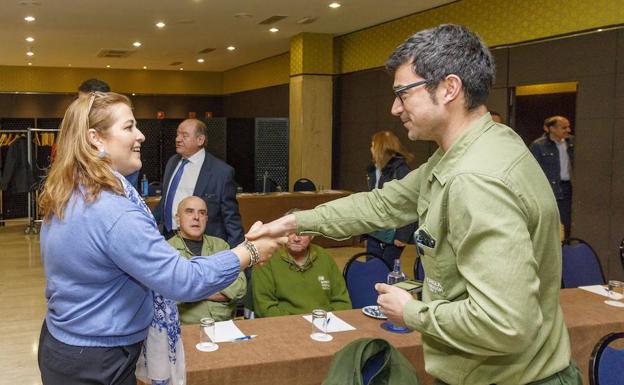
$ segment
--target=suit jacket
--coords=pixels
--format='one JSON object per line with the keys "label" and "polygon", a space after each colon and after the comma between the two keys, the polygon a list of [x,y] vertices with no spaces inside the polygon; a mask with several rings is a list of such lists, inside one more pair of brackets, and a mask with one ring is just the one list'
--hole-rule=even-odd
{"label": "suit jacket", "polygon": [[[244,236],[236,195],[236,184],[234,180],[234,169],[227,164],[206,151],[204,160],[192,195],[200,197],[205,201],[208,209],[208,222],[205,230],[205,234],[223,239],[233,248],[244,240]],[[175,169],[182,156],[176,154],[168,160],[163,178],[163,188],[161,200],[154,210],[156,220],[160,225],[164,220],[164,205],[166,200],[168,188]]]}

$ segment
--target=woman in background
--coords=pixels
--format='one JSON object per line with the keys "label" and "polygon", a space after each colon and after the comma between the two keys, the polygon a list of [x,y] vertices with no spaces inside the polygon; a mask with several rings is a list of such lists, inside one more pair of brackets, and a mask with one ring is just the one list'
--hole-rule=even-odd
{"label": "woman in background", "polygon": [[[135,366],[139,356],[146,358],[147,377],[155,383],[179,384],[184,382],[184,362],[177,311],[174,301],[197,301],[223,289],[236,279],[241,270],[251,265],[265,262],[284,240],[267,238],[245,243],[209,257],[182,258],[159,233],[152,215],[136,191],[123,176],[141,169],[140,147],[145,138],[137,128],[129,99],[121,94],[95,92],[74,101],[66,111],[59,134],[57,155],[46,181],[39,203],[44,217],[41,233],[41,251],[46,277],[47,312],[40,336],[38,359],[43,384],[113,384],[136,385]],[[143,355],[140,350],[149,332],[161,345],[146,346]],[[161,360],[152,365],[153,359]]]}
{"label": "woman in background", "polygon": [[[401,179],[411,171],[407,163],[413,161],[413,155],[404,148],[396,135],[389,131],[379,131],[372,136],[370,149],[373,162],[367,167],[367,179],[369,191],[378,188],[382,188],[386,182],[396,179]],[[401,228],[378,231],[365,235],[367,252],[375,254],[383,258],[391,268],[395,259],[399,258],[406,244],[412,239],[417,224],[409,224]]]}

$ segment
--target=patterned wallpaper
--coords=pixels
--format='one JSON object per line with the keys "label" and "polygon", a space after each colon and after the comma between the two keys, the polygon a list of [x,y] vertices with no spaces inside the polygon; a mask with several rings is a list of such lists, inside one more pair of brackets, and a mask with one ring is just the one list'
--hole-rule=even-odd
{"label": "patterned wallpaper", "polygon": [[107,82],[113,90],[122,93],[159,94],[180,94],[213,95],[222,94],[222,74],[218,72],[134,70],[41,67],[5,66],[0,66],[0,92],[47,92],[74,93],[83,81],[90,78],[98,78]]}
{"label": "patterned wallpaper", "polygon": [[334,50],[333,45],[334,39],[331,34],[303,33],[292,38],[291,43],[290,75],[309,74],[333,74],[334,70],[334,57],[333,59]]}
{"label": "patterned wallpaper", "polygon": [[505,45],[520,42],[624,23],[624,2],[619,0],[463,0],[448,5],[393,21],[367,29],[338,37],[335,43],[340,46],[339,68],[341,73],[345,73],[382,66],[390,53],[403,41],[415,32],[444,23],[456,23],[463,24],[480,34],[489,46]]}
{"label": "patterned wallpaper", "polygon": [[289,69],[290,53],[286,53],[275,56],[252,63],[223,72],[223,94],[229,94],[249,90],[257,89],[277,85],[289,83]]}

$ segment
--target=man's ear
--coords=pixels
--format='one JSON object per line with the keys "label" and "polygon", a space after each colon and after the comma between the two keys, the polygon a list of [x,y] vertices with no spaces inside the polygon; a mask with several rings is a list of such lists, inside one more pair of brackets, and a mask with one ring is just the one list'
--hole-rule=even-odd
{"label": "man's ear", "polygon": [[199,135],[197,138],[198,142],[201,147],[204,147],[206,142],[206,136],[204,135]]}
{"label": "man's ear", "polygon": [[91,145],[92,145],[100,151],[104,150],[103,149],[103,144],[100,135],[96,130],[92,128],[88,130],[88,139]]}
{"label": "man's ear", "polygon": [[174,218],[175,220],[175,222],[178,226],[179,228],[180,224],[180,217],[178,213],[176,213]]}
{"label": "man's ear", "polygon": [[443,103],[447,104],[453,101],[458,98],[463,90],[463,82],[457,75],[451,74],[447,76],[442,84],[443,86],[443,90],[442,99]]}

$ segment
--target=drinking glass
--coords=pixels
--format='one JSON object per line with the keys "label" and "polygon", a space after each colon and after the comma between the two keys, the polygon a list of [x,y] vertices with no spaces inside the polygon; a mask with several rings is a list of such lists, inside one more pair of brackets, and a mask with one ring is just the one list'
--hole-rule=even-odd
{"label": "drinking glass", "polygon": [[331,341],[334,337],[327,333],[327,328],[328,316],[326,311],[322,309],[316,309],[312,311],[312,333],[310,336],[313,340],[324,342]]}
{"label": "drinking glass", "polygon": [[611,306],[620,307],[624,307],[624,282],[619,281],[615,280],[608,280],[608,293],[609,299],[604,302]]}
{"label": "drinking glass", "polygon": [[215,339],[215,319],[209,317],[201,318],[199,326],[200,328],[200,335],[199,342],[196,346],[197,350],[208,352],[214,351],[218,349],[218,345],[212,341],[216,340]]}

